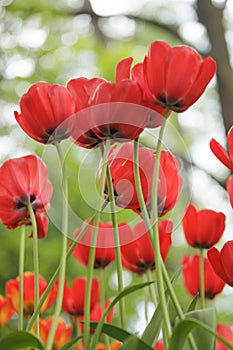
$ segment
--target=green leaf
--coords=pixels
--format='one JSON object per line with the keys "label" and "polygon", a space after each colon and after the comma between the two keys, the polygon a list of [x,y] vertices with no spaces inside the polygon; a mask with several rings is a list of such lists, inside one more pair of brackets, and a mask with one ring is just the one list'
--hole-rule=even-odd
{"label": "green leaf", "polygon": [[150,321],[144,331],[141,338],[147,344],[152,346],[158,338],[161,328],[163,318],[162,313],[161,305],[160,302],[157,306],[155,311]]}
{"label": "green leaf", "polygon": [[195,310],[196,306],[199,296],[199,294],[197,294],[192,300],[188,308],[188,311],[186,312],[191,312]]}
{"label": "green leaf", "polygon": [[120,347],[121,350],[127,350],[131,349],[132,350],[136,350],[138,347],[138,339],[135,335],[131,335],[131,336],[127,338],[123,345],[123,346]]}
{"label": "green leaf", "polygon": [[[102,331],[109,336],[120,341],[124,343],[125,342],[127,338],[132,337],[132,334],[128,332],[123,329],[113,325],[108,324],[104,324],[102,328]],[[134,335],[134,337],[136,337],[137,341],[137,347],[134,349],[131,350],[153,350],[153,348]],[[91,323],[91,327],[96,328],[98,324],[98,323]]]}
{"label": "green leaf", "polygon": [[184,349],[184,344],[186,349],[191,349],[186,341],[189,333],[195,329],[193,333],[194,339],[198,349],[206,349],[210,350],[214,349],[215,343],[215,335],[216,323],[215,310],[211,308],[212,309],[199,310],[184,314],[187,319],[179,321],[175,327],[171,338],[169,346],[169,350],[180,350]]}
{"label": "green leaf", "polygon": [[[215,335],[216,327],[216,313],[214,308],[208,308],[210,309],[199,310],[193,311],[186,314],[185,315],[186,318],[189,318],[194,319],[199,321],[203,324],[208,326],[214,333]],[[203,327],[199,327],[193,331],[193,336],[198,349],[201,348],[206,349],[213,350],[215,345],[215,339],[217,338],[210,333],[203,329]],[[190,348],[188,344],[189,343],[186,343],[185,350],[189,350]]]}
{"label": "green leaf", "polygon": [[91,350],[95,350],[97,345],[98,341],[102,328],[104,324],[105,319],[108,313],[113,307],[120,300],[124,297],[130,294],[147,286],[155,282],[156,281],[149,281],[151,282],[146,282],[142,283],[127,287],[118,295],[114,298],[108,307],[103,314],[97,326],[93,327],[96,328],[95,334],[94,334],[92,343]]}
{"label": "green leaf", "polygon": [[[157,306],[155,311],[150,321],[145,329],[141,338],[144,342],[151,346],[153,346],[156,342],[158,338],[161,329],[163,317],[162,312],[161,305],[160,302]],[[181,272],[181,268],[179,268],[175,273],[171,280],[172,285],[174,285],[179,277]],[[169,292],[167,291],[165,292],[166,296],[167,302],[169,302]]]}
{"label": "green leaf", "polygon": [[69,342],[62,346],[59,350],[67,350],[71,348],[71,346],[72,346],[81,339],[83,338],[83,336],[79,336],[73,339]]}
{"label": "green leaf", "polygon": [[2,339],[1,338],[0,345],[0,349],[14,350],[17,349],[23,349],[27,347],[32,347],[40,350],[44,350],[45,349],[39,338],[32,334],[25,331],[16,331],[9,334]]}

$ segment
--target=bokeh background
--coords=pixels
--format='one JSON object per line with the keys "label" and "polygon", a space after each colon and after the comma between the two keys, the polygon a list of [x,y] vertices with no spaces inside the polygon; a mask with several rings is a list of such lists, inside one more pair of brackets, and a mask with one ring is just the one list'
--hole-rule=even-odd
{"label": "bokeh background", "polygon": [[[40,81],[63,84],[72,78],[84,76],[89,78],[99,76],[114,81],[116,63],[121,59],[132,56],[135,63],[143,60],[150,42],[157,40],[166,40],[171,46],[183,44],[192,46],[204,57],[210,55],[217,61],[218,72],[199,101],[187,111],[179,115],[173,114],[169,121],[164,144],[177,156],[180,162],[183,179],[182,191],[178,205],[170,215],[174,221],[173,245],[166,263],[171,274],[178,268],[182,255],[195,252],[185,244],[181,224],[181,220],[186,206],[191,200],[200,208],[208,208],[224,212],[227,217],[227,228],[219,246],[225,241],[233,238],[233,216],[224,186],[229,173],[215,158],[209,148],[209,140],[214,137],[225,146],[227,132],[233,124],[233,1],[211,0],[77,0],[39,0],[35,1],[21,0],[0,0],[0,161],[32,153],[42,156],[49,169],[49,175],[55,189],[59,187],[60,171],[55,150],[52,145],[45,148],[25,135],[14,119],[14,110],[19,110],[18,101],[31,84]],[[94,212],[88,200],[92,197],[98,167],[99,155],[98,150],[85,150],[72,145],[68,141],[63,143],[69,171],[70,185],[70,205],[75,218],[71,224],[70,233]],[[41,275],[49,279],[57,267],[60,254],[60,246],[59,217],[55,220],[55,213],[60,207],[59,197],[55,196],[52,203],[48,236],[39,242]],[[0,225],[0,292],[4,293],[5,282],[10,278],[15,278],[18,274],[18,251],[20,230],[10,231]],[[145,322],[143,318],[143,298],[140,292],[127,299],[128,330],[141,331]],[[225,287],[224,292],[213,301],[218,312],[218,319],[233,325],[233,314],[231,308],[233,293],[230,287]],[[111,298],[117,291],[115,265],[113,264],[106,269],[105,280],[107,297]],[[85,269],[71,257],[68,263],[67,281],[85,273]],[[175,287],[185,310],[191,299],[184,289],[181,277]],[[148,147],[154,147],[157,130],[146,130],[141,137],[141,142]],[[26,239],[26,270],[32,270],[32,239]],[[130,222],[136,217],[130,211],[120,210],[118,219]],[[125,271],[124,275],[125,285],[142,279]],[[102,219],[109,221],[107,213]],[[150,313],[154,308],[150,303]],[[115,318],[119,317],[116,309]]]}

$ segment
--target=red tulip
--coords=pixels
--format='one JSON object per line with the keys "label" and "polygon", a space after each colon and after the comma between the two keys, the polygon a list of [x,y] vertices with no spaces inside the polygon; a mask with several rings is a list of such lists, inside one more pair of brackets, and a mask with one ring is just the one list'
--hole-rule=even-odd
{"label": "red tulip", "polygon": [[[72,325],[70,324],[66,324],[64,320],[60,318],[59,317],[53,342],[53,350],[57,350],[59,349],[64,345],[68,343],[71,339],[72,333]],[[45,319],[40,319],[39,321],[40,333],[40,337],[44,344],[46,345],[47,343],[51,327],[53,321],[53,317],[48,317]]]}
{"label": "red tulip", "polygon": [[[96,269],[100,268],[104,268],[113,261],[115,260],[115,256],[114,239],[112,223],[104,223],[100,221],[98,225],[98,233],[95,254],[94,268]],[[89,257],[92,238],[94,228],[91,224],[85,234],[81,240],[77,245],[72,255],[81,263],[86,266],[88,266]],[[82,229],[78,229],[74,234],[74,238],[77,238]],[[119,225],[119,231],[122,225]]]}
{"label": "red tulip", "polygon": [[59,142],[70,136],[70,134],[72,127],[71,119],[67,119],[75,113],[75,104],[68,90],[63,86],[55,84],[51,85],[45,82],[39,82],[34,84],[29,88],[28,92],[23,95],[20,101],[20,105],[21,113],[15,112],[15,118],[23,130],[33,139],[41,143],[52,143]]}
{"label": "red tulip", "polygon": [[72,96],[74,101],[75,101],[75,112],[77,112],[81,110],[90,106],[92,97],[95,92],[96,88],[102,83],[106,81],[105,79],[101,78],[96,78],[90,79],[82,77],[80,78],[76,78],[69,81],[67,85],[67,88]]}
{"label": "red tulip", "polygon": [[39,232],[38,236],[42,237],[47,229],[47,219],[41,214],[49,209],[49,202],[52,195],[52,186],[48,179],[48,172],[47,168],[40,158],[33,155],[29,155],[21,158],[7,160],[0,168],[0,218],[3,224],[12,229],[24,224],[28,225],[31,224],[30,217],[27,207],[30,203],[36,215]]}
{"label": "red tulip", "polygon": [[225,227],[225,216],[223,213],[205,209],[198,212],[192,203],[187,208],[183,220],[183,227],[186,240],[189,245],[193,247],[199,248],[203,248],[207,249],[217,243],[221,237],[224,231]]}
{"label": "red tulip", "polygon": [[[96,303],[91,310],[90,317],[90,322],[99,322],[102,316],[102,312],[101,305],[98,303]],[[111,323],[112,321],[114,309],[112,308],[108,313],[105,320],[105,323]],[[81,321],[80,325],[83,332],[85,326],[82,321],[84,321],[84,316],[82,316],[78,318]],[[104,310],[106,310],[110,303],[111,302],[107,300],[106,302],[105,300]],[[90,328],[91,333],[95,332],[94,331],[94,329]]]}
{"label": "red tulip", "polygon": [[228,149],[229,147],[229,152],[226,151],[215,139],[211,139],[210,143],[210,147],[215,156],[219,159],[221,163],[222,163],[228,168],[232,171],[233,171],[233,126],[229,131],[227,137]]}
{"label": "red tulip", "polygon": [[[24,316],[27,317],[33,314],[34,310],[34,272],[25,272],[23,279],[24,290],[23,297],[23,308]],[[6,293],[10,300],[14,309],[18,314],[19,310],[19,276],[14,280],[9,280],[6,284]],[[53,303],[56,297],[57,293],[57,286],[55,285],[51,290],[40,310],[40,313],[42,313],[50,307]],[[43,277],[39,275],[39,296],[40,298],[47,287],[47,283]]]}
{"label": "red tulip", "polygon": [[[134,178],[133,161],[134,163],[133,144],[124,144],[119,149],[112,147],[108,160],[112,177],[116,203],[118,206],[140,212],[140,207],[136,191],[136,187]],[[181,178],[178,173],[179,169],[179,163],[171,153],[167,151],[162,151],[161,154],[159,179],[158,192],[158,212],[160,216],[164,215],[174,207],[177,201],[181,183]],[[151,203],[151,192],[153,177],[153,173],[155,158],[155,152],[144,147],[139,148],[139,161],[140,175],[144,199],[148,209],[150,211]],[[108,191],[106,186],[106,192]]]}
{"label": "red tulip", "polygon": [[[72,139],[79,145],[86,148],[91,148],[96,147],[102,142],[109,138],[119,142],[125,142],[137,138],[146,126],[149,119],[149,114],[144,106],[142,106],[142,92],[140,87],[135,81],[125,80],[115,83],[97,80],[91,84],[91,81],[83,81],[77,83],[82,86],[81,93],[81,98],[86,102],[80,103],[81,109],[74,117],[74,128],[72,132]],[[68,87],[73,89],[74,83],[71,82]],[[83,88],[85,91],[83,94]]]}
{"label": "red tulip", "polygon": [[[231,328],[228,325],[221,323],[217,325],[216,330],[217,334],[218,334],[231,344],[233,345],[233,332]],[[220,340],[216,339],[216,349],[214,350],[228,350],[228,347],[224,346],[223,343],[220,342]]]}
{"label": "red tulip", "polygon": [[[110,346],[110,350],[115,350],[120,349],[120,348],[122,345],[123,344],[117,341],[112,341],[114,342],[111,342]],[[100,342],[98,342],[96,349],[97,350],[107,350],[107,349],[106,345]],[[82,342],[81,344],[77,345],[74,346],[74,350],[85,350],[84,345]]]}
{"label": "red tulip", "polygon": [[233,175],[232,175],[228,178],[227,182],[226,187],[228,193],[228,197],[231,205],[233,209]]}
{"label": "red tulip", "polygon": [[148,87],[154,99],[155,103],[163,107],[168,107],[176,112],[183,112],[186,110],[197,101],[216,72],[216,63],[211,57],[207,57],[203,61],[201,57],[193,48],[185,46],[178,46],[171,48],[168,43],[161,41],[156,41],[150,44],[147,56],[145,57],[144,64],[144,72]]}
{"label": "red tulip", "polygon": [[226,242],[220,252],[215,247],[211,248],[208,252],[208,257],[211,264],[216,274],[224,281],[229,285],[233,287],[233,268],[232,270],[233,262],[233,240]]}
{"label": "red tulip", "polygon": [[142,98],[142,104],[148,108],[148,112],[150,117],[148,122],[147,127],[154,128],[160,126],[162,123],[163,117],[165,110],[165,108],[154,103],[154,99],[148,88],[145,78],[143,68],[143,63],[138,63],[131,69],[133,59],[130,57],[120,61],[117,65],[116,70],[116,82],[126,79],[131,79],[137,82],[141,88],[143,93]]}
{"label": "red tulip", "polygon": [[[37,226],[37,234],[39,239],[43,238],[47,235],[48,229],[48,218],[42,213],[35,213],[36,222]],[[33,231],[29,237],[30,238],[34,237],[33,236]]]}
{"label": "red tulip", "polygon": [[161,340],[157,342],[155,346],[154,350],[164,350],[163,342]]}
{"label": "red tulip", "polygon": [[[84,314],[84,307],[86,288],[86,278],[82,277],[78,278],[75,278],[72,283],[72,288],[69,288],[65,283],[64,290],[63,301],[62,306],[64,311],[73,316],[80,316]],[[92,281],[91,292],[91,310],[99,300],[99,283],[97,279],[93,277]]]}
{"label": "red tulip", "polygon": [[9,298],[6,298],[1,295],[0,296],[0,327],[2,327],[6,325],[10,320],[14,312],[14,307],[13,309],[12,304]]}
{"label": "red tulip", "polygon": [[[193,296],[200,292],[200,255],[195,255],[193,256],[185,256],[182,260],[182,265],[183,269],[182,272],[185,286],[188,292]],[[225,283],[217,276],[212,267],[208,259],[204,257],[204,274],[205,296],[207,298],[212,299],[224,289]]]}
{"label": "red tulip", "polygon": [[[120,236],[121,245],[122,261],[124,267],[129,270],[136,273],[140,274],[145,273],[148,269],[153,270],[155,267],[155,259],[154,252],[147,230],[144,222],[139,222],[141,223],[136,224],[133,230]],[[159,223],[159,233],[160,249],[161,255],[163,260],[165,260],[171,246],[171,236],[173,225],[170,220],[165,220],[160,222]]]}

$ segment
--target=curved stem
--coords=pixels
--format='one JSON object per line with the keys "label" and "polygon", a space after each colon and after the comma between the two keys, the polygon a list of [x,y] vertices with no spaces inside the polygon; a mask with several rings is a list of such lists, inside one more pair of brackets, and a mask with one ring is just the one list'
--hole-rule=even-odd
{"label": "curved stem", "polygon": [[57,150],[62,169],[62,187],[63,191],[62,206],[62,245],[60,263],[59,279],[57,299],[55,308],[53,316],[53,320],[49,334],[48,341],[47,340],[46,350],[52,350],[53,342],[57,326],[58,320],[60,315],[62,304],[63,295],[66,269],[66,254],[67,250],[68,220],[68,184],[67,177],[66,168],[62,151],[60,144],[58,141],[55,145]]}
{"label": "curved stem", "polygon": [[205,307],[205,287],[204,270],[204,251],[201,247],[200,252],[200,293],[201,305],[204,310]]}
{"label": "curved stem", "polygon": [[165,129],[166,122],[169,110],[168,107],[165,112],[162,124],[160,129],[159,136],[157,144],[155,161],[153,179],[152,188],[151,209],[152,227],[155,257],[156,274],[158,293],[163,315],[164,323],[164,334],[168,342],[171,335],[171,328],[168,310],[167,308],[162,270],[162,264],[163,264],[160,251],[160,247],[158,225],[158,187],[160,164],[162,141]]}
{"label": "curved stem", "polygon": [[[148,286],[152,302],[153,302],[155,307],[157,307],[158,303],[156,295],[154,286],[152,285],[154,284],[151,284]],[[148,283],[149,282],[153,280],[152,277],[151,271],[149,268],[146,273],[147,279]]]}
{"label": "curved stem", "polygon": [[[146,324],[148,324],[149,317],[148,316],[148,309],[149,293],[148,288],[144,288],[143,292],[144,296],[144,312]],[[143,274],[143,278],[144,282],[147,282],[148,280],[147,275],[145,274]]]}
{"label": "curved stem", "polygon": [[[34,308],[37,308],[39,300],[39,265],[38,246],[38,237],[36,220],[34,212],[32,207],[30,203],[27,206],[30,216],[32,226],[33,236],[33,251],[34,271]],[[37,314],[35,321],[35,334],[39,336],[39,314]]]}
{"label": "curved stem", "polygon": [[[100,292],[100,303],[102,315],[104,313],[105,309],[105,281],[104,270],[105,269],[101,268],[99,270],[99,274]],[[103,337],[104,337],[104,341],[106,348],[106,350],[110,350],[110,344],[108,335],[104,334]]]}
{"label": "curved stem", "polygon": [[134,139],[134,159],[133,163],[134,169],[134,174],[136,190],[141,212],[143,219],[145,222],[151,242],[153,242],[153,237],[151,228],[151,224],[144,198],[141,184],[139,162],[139,144],[138,139]]}
{"label": "curved stem", "polygon": [[[96,245],[98,232],[98,225],[101,212],[102,202],[101,200],[98,202],[96,215],[94,221],[94,226],[92,240],[90,249],[88,265],[87,272],[87,278],[86,291],[84,307],[84,339],[85,349],[89,349],[90,337],[90,308],[91,290],[93,274]],[[106,178],[107,164],[107,159],[110,146],[110,140],[107,140],[105,147],[102,147],[102,153],[103,163],[100,182],[100,190],[99,194],[101,199],[103,198]]]}
{"label": "curved stem", "polygon": [[18,330],[23,330],[23,307],[24,297],[23,299],[24,291],[24,264],[25,244],[25,226],[24,224],[21,228],[20,239],[19,259],[19,313],[18,326]]}
{"label": "curved stem", "polygon": [[[137,194],[140,206],[143,219],[146,225],[147,230],[151,241],[152,246],[154,246],[153,241],[153,234],[149,216],[147,210],[145,203],[140,179],[139,166],[139,147],[138,140],[134,140],[134,172]],[[161,264],[165,281],[171,297],[173,303],[179,318],[180,320],[184,319],[184,315],[179,303],[179,302],[175,293],[169,277],[165,266],[162,259],[161,260]],[[192,350],[197,350],[197,347],[193,338],[191,334],[188,338]]]}
{"label": "curved stem", "polygon": [[[116,210],[114,192],[110,170],[108,165],[107,170],[107,174],[108,190],[111,209],[112,222],[113,226],[114,240],[115,249],[116,261],[117,268],[118,288],[118,293],[121,293],[123,289],[123,279],[122,262],[121,257],[120,242],[119,235],[118,222],[116,212]],[[122,328],[125,328],[125,305],[123,297],[119,302],[120,317],[121,325]]]}

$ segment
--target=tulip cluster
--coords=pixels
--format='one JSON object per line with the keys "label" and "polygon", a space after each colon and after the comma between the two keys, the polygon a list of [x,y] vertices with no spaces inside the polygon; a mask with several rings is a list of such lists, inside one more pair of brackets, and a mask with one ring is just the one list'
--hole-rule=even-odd
{"label": "tulip cluster", "polygon": [[[34,140],[44,145],[52,145],[56,148],[61,164],[63,190],[61,228],[63,234],[60,265],[49,283],[39,274],[38,251],[38,238],[44,238],[48,232],[48,214],[53,188],[48,178],[48,168],[38,156],[31,155],[5,161],[0,168],[0,221],[9,229],[22,227],[20,251],[19,277],[6,283],[6,297],[0,296],[0,327],[6,326],[14,314],[18,315],[18,331],[25,330],[29,333],[35,333],[36,339],[40,339],[46,350],[57,350],[65,346],[78,350],[115,350],[135,340],[135,336],[126,337],[125,323],[126,319],[124,299],[126,295],[143,288],[146,296],[145,311],[149,300],[153,301],[157,313],[155,326],[158,327],[160,315],[163,328],[163,340],[158,340],[158,328],[153,338],[143,343],[146,349],[167,350],[172,336],[172,325],[167,304],[169,292],[179,320],[184,321],[185,317],[173,288],[165,263],[172,245],[173,223],[170,216],[177,203],[182,186],[180,161],[163,144],[162,139],[166,123],[172,112],[182,113],[195,103],[203,93],[216,71],[216,63],[210,56],[204,59],[193,49],[186,46],[171,47],[168,43],[161,41],[151,43],[143,62],[133,65],[132,57],[124,59],[117,64],[115,81],[111,82],[99,77],[90,79],[82,77],[71,79],[66,86],[41,82],[34,83],[20,99],[20,111],[15,111],[15,117],[20,127]],[[200,297],[201,308],[205,309],[205,298],[214,299],[223,289],[226,283],[233,287],[233,273],[231,268],[233,261],[233,241],[228,241],[220,252],[213,246],[221,239],[225,229],[225,214],[208,209],[198,210],[192,203],[187,206],[182,220],[184,235],[187,243],[196,253],[191,256],[183,256],[180,262],[185,288],[192,297]],[[77,147],[100,150],[101,156],[98,173],[99,196],[94,214],[75,230],[72,237],[72,243],[68,242],[69,225],[68,208],[69,198],[67,170],[61,144],[66,139]],[[228,135],[229,154],[217,141],[211,139],[210,146],[213,152],[223,164],[233,171],[233,128]],[[32,229],[29,237],[33,239],[34,272],[23,272],[25,224]],[[109,301],[104,290],[106,271],[111,264],[116,266],[118,281],[118,293],[115,299]],[[86,276],[79,275],[70,282],[66,277],[66,261],[71,256],[86,268]],[[139,144],[140,136],[144,129],[160,127],[157,145],[152,149]],[[232,331],[227,325],[219,324],[215,330],[217,335],[216,350],[225,349],[225,343],[232,344]],[[110,334],[117,341],[110,339],[104,332],[103,324],[117,322],[118,315],[113,319],[114,306],[119,302],[119,323],[122,329]],[[144,282],[128,289],[123,289],[123,268],[134,274],[135,280],[145,277]],[[136,218],[134,222],[119,222],[118,210],[129,210]],[[233,208],[233,174],[226,183],[230,201]],[[111,210],[111,222],[105,220],[104,209],[108,206]],[[196,349],[194,337],[189,336],[191,350]],[[156,281],[151,277],[155,270]],[[70,342],[73,335],[77,339]]]}

